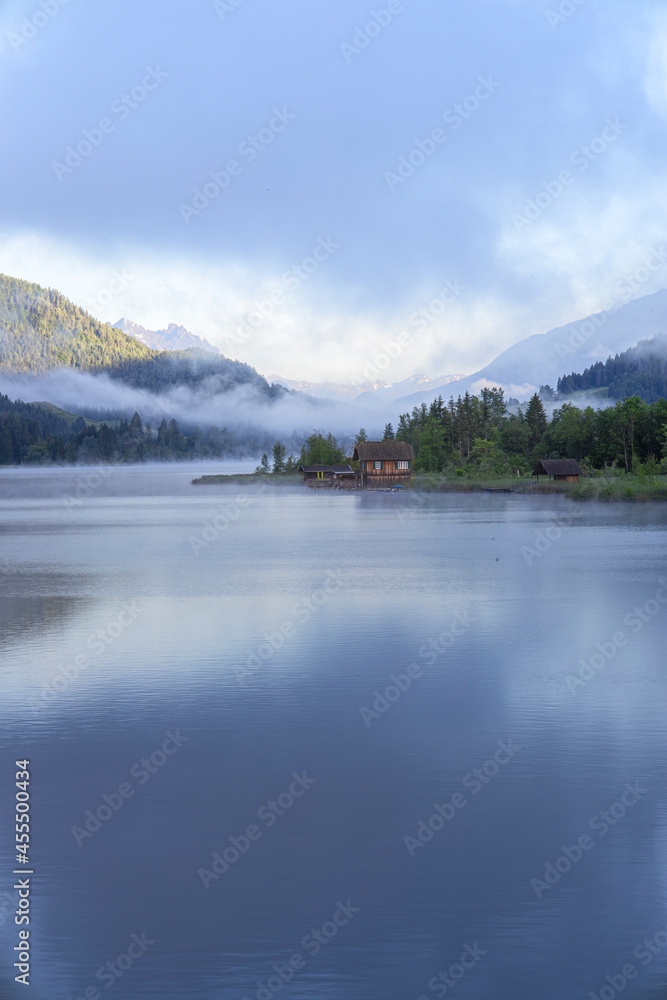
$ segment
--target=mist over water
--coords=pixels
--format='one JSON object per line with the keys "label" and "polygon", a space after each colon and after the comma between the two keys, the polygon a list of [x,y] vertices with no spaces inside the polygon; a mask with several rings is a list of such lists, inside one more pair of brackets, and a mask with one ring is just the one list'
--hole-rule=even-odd
{"label": "mist over water", "polygon": [[[299,487],[255,489],[192,487],[190,479],[223,464],[114,468],[79,505],[66,505],[85,469],[3,470],[0,476],[0,526],[3,538],[0,705],[3,772],[29,748],[33,771],[34,855],[34,989],[39,997],[79,997],[91,983],[107,991],[96,974],[144,934],[151,943],[113,985],[113,996],[239,1000],[282,996],[404,1000],[438,996],[452,975],[447,995],[498,1000],[597,996],[628,962],[637,968],[622,993],[629,1000],[656,998],[667,974],[667,948],[644,961],[635,952],[667,927],[663,850],[667,820],[665,776],[665,606],[656,600],[665,563],[665,520],[662,505],[576,505],[556,497],[363,494],[324,495]],[[12,923],[0,925],[4,997],[24,995],[11,982]],[[7,839],[0,849],[3,871],[14,866]]]}

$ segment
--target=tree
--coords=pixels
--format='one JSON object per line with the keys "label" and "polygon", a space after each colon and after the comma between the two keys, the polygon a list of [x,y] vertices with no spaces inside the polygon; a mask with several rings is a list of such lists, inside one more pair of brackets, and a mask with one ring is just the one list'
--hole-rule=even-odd
{"label": "tree", "polygon": [[286,450],[284,445],[280,441],[276,441],[273,446],[272,452],[273,462],[272,474],[284,474],[286,470],[285,467],[285,462]]}
{"label": "tree", "polygon": [[330,465],[343,463],[345,459],[345,453],[338,445],[336,440],[330,432],[325,439],[321,433],[315,432],[306,440],[302,448],[300,464],[307,465]]}
{"label": "tree", "polygon": [[140,415],[135,411],[130,422],[129,431],[132,436],[136,438],[140,438],[143,437],[143,428]]}
{"label": "tree", "polygon": [[355,446],[359,444],[367,441],[367,437],[366,432],[364,428],[360,428],[360,429],[355,438]]}
{"label": "tree", "polygon": [[260,466],[256,467],[255,473],[263,474],[269,473],[269,468],[268,457],[266,453],[261,456]]}
{"label": "tree", "polygon": [[383,440],[390,440],[394,439],[394,433],[393,428],[391,423],[386,423],[384,431]]}
{"label": "tree", "polygon": [[540,442],[547,428],[548,422],[545,410],[542,402],[538,393],[535,393],[530,400],[526,411],[525,418],[527,424],[530,430],[530,443],[533,448]]}

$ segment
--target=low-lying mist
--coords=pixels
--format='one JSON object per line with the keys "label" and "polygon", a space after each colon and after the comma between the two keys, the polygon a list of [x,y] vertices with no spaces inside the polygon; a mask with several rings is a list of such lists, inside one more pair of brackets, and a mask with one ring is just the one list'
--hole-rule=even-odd
{"label": "low-lying mist", "polygon": [[224,427],[256,444],[257,440],[281,440],[290,448],[297,451],[304,439],[315,430],[333,434],[344,444],[349,443],[362,425],[370,438],[380,437],[386,421],[396,422],[398,414],[384,407],[365,408],[361,405],[316,399],[296,392],[287,392],[269,401],[259,388],[251,384],[242,384],[222,393],[215,391],[215,380],[202,382],[194,388],[184,385],[176,385],[159,394],[127,385],[106,375],[89,374],[66,368],[36,376],[0,374],[0,391],[13,399],[21,399],[25,402],[49,402],[65,410],[98,419],[109,419],[108,414],[130,418],[136,410],[144,422],[156,427],[163,419],[175,419],[184,432],[195,428]]}

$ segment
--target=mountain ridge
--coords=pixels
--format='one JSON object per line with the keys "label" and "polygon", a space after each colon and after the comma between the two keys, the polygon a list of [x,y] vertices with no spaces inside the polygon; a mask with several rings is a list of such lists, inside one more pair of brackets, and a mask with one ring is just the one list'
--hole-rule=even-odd
{"label": "mountain ridge", "polygon": [[117,322],[112,325],[114,329],[118,329],[151,349],[161,351],[181,351],[193,348],[202,350],[212,354],[221,355],[220,350],[205,339],[193,334],[184,327],[173,323],[168,324],[166,328],[155,331],[149,330],[141,325],[122,316]]}
{"label": "mountain ridge", "polygon": [[[605,361],[608,356],[628,349],[640,341],[667,331],[667,288],[630,301],[610,310],[600,312],[539,334],[533,334],[515,343],[498,355],[484,367],[457,382],[457,391],[473,393],[485,385],[502,386],[509,395],[527,398],[545,384],[554,385],[567,369],[582,371],[598,361]],[[412,407],[431,400],[427,392],[419,392],[396,399],[396,403],[402,406]]]}

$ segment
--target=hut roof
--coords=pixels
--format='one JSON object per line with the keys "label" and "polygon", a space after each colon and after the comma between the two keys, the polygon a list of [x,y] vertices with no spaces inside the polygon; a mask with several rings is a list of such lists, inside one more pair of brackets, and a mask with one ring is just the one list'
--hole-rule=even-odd
{"label": "hut roof", "polygon": [[413,450],[407,442],[392,439],[375,442],[361,442],[354,447],[353,460],[365,461],[388,460],[414,460]]}
{"label": "hut roof", "polygon": [[582,471],[577,461],[570,459],[561,459],[557,460],[542,460],[538,462],[533,471],[533,475],[550,475],[554,476],[567,475],[583,475]]}
{"label": "hut roof", "polygon": [[310,465],[306,466],[302,465],[299,467],[299,471],[304,473],[313,472],[328,472],[340,474],[354,474],[354,471],[348,463],[344,465]]}

